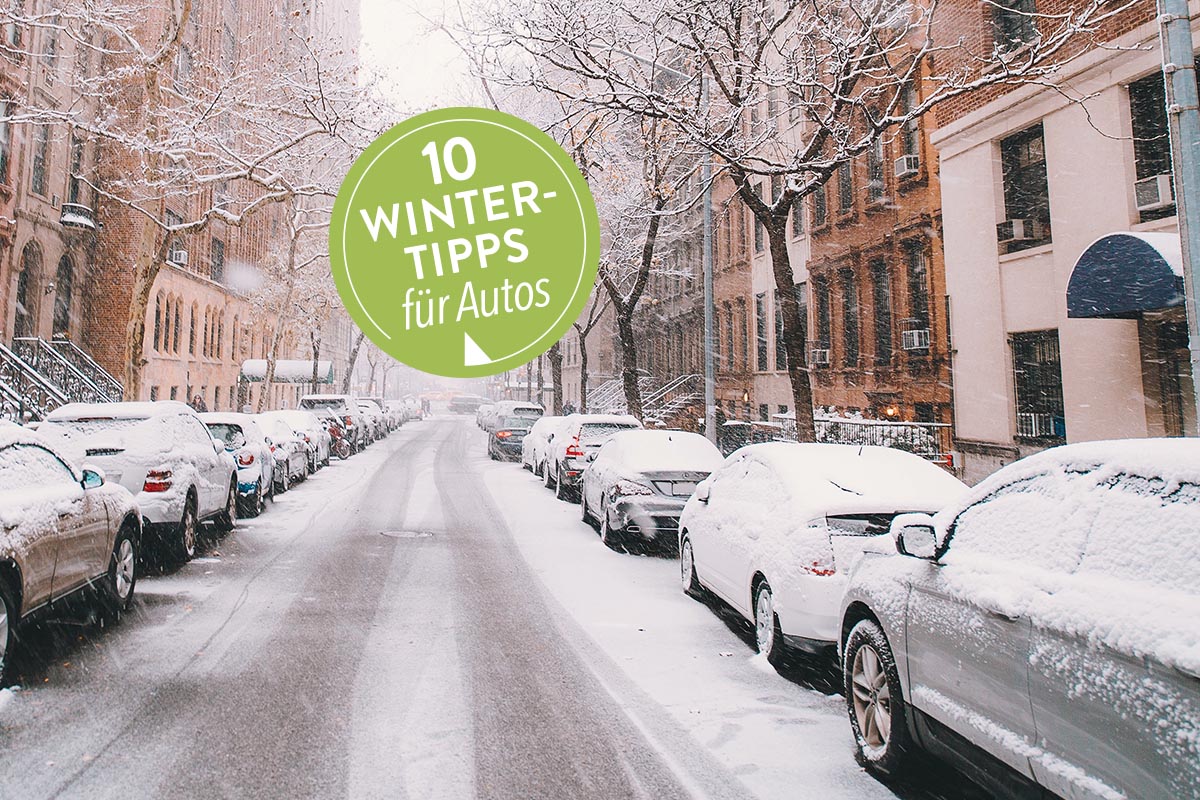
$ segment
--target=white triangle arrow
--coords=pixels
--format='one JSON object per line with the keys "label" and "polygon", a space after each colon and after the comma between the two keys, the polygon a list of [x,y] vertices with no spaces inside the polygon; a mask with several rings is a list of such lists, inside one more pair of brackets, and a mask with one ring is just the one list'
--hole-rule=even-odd
{"label": "white triangle arrow", "polygon": [[492,359],[486,354],[470,336],[464,332],[464,366],[478,366],[491,363]]}

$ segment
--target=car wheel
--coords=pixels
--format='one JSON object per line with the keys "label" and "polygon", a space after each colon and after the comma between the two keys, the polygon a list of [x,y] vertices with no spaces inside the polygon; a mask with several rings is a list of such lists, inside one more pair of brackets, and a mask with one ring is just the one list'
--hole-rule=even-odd
{"label": "car wheel", "polygon": [[109,568],[104,580],[101,592],[101,612],[103,621],[114,623],[119,621],[121,615],[131,607],[136,580],[137,549],[134,539],[134,533],[127,524],[118,533],[110,559]]}
{"label": "car wheel", "polygon": [[7,685],[9,668],[11,657],[14,652],[17,640],[16,630],[18,625],[18,617],[16,605],[13,599],[13,594],[6,582],[0,579],[0,686]]}
{"label": "car wheel", "polygon": [[178,527],[176,539],[173,545],[173,555],[176,562],[185,563],[195,556],[198,524],[195,500],[189,497],[185,505],[182,519]]}
{"label": "car wheel", "polygon": [[543,473],[543,483],[546,488],[550,489],[555,488],[555,482],[553,478],[553,471],[551,468],[549,463],[544,463],[542,471]]}
{"label": "car wheel", "polygon": [[680,543],[680,559],[681,579],[684,593],[695,598],[701,598],[704,594],[704,589],[698,578],[695,567],[693,547],[689,537],[685,533]]}
{"label": "car wheel", "polygon": [[265,498],[261,478],[256,483],[253,495],[245,499],[239,506],[239,516],[243,516],[249,518],[258,517],[265,509]]}
{"label": "car wheel", "polygon": [[227,533],[233,530],[236,526],[237,514],[237,486],[235,481],[230,484],[227,500],[226,507],[216,518],[215,523],[217,530],[223,533]]}
{"label": "car wheel", "polygon": [[619,531],[613,529],[610,524],[609,515],[602,496],[601,501],[601,509],[599,517],[599,533],[601,541],[610,549],[622,549],[623,539]]}
{"label": "car wheel", "polygon": [[755,616],[755,632],[756,644],[760,653],[764,653],[771,664],[777,665],[782,661],[786,649],[777,614],[774,609],[773,594],[768,582],[764,580],[756,587],[754,604]]}
{"label": "car wheel", "polygon": [[543,469],[537,461],[535,461],[532,466],[532,471],[535,476],[539,477],[543,477]]}
{"label": "car wheel", "polygon": [[593,518],[589,511],[587,503],[587,497],[585,489],[581,486],[580,491],[580,498],[581,518],[584,523],[591,525],[593,525]]}
{"label": "car wheel", "polygon": [[912,749],[906,718],[907,711],[893,654],[884,632],[874,620],[863,620],[854,627],[847,639],[844,650],[843,671],[848,710],[856,745],[856,757],[860,764],[879,773],[895,775],[903,768]]}
{"label": "car wheel", "polygon": [[285,465],[281,472],[279,481],[276,482],[276,491],[282,493],[286,493],[291,487],[290,471],[286,464]]}
{"label": "car wheel", "polygon": [[556,498],[565,502],[575,502],[575,491],[566,485],[564,476],[561,469],[560,469],[555,481],[555,494]]}

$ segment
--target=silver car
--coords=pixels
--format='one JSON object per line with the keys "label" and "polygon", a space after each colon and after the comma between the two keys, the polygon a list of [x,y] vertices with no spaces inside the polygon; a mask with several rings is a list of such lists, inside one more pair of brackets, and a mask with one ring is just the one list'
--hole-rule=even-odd
{"label": "silver car", "polygon": [[849,713],[861,763],[886,774],[903,769],[916,749],[924,749],[950,761],[978,781],[998,788],[1042,788],[1066,798],[1200,798],[1200,440],[1176,439],[1085,443],[1055,448],[1007,466],[974,489],[966,502],[931,516],[900,515],[891,524],[898,554],[866,556],[851,579],[843,603],[841,654]]}

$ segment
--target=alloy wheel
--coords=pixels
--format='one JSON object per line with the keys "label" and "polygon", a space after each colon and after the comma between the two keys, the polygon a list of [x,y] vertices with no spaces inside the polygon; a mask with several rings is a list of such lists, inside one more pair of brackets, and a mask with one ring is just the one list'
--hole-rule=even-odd
{"label": "alloy wheel", "polygon": [[891,736],[892,706],[886,672],[879,654],[871,644],[865,644],[855,653],[852,671],[853,707],[859,729],[868,747],[877,748],[886,746]]}
{"label": "alloy wheel", "polygon": [[124,537],[120,542],[114,557],[115,561],[114,584],[117,598],[123,603],[128,599],[133,587],[135,564],[136,559],[133,544],[129,537]]}
{"label": "alloy wheel", "polygon": [[756,642],[760,653],[771,654],[774,645],[775,629],[775,614],[773,608],[773,600],[770,587],[764,584],[758,589],[755,605],[755,626]]}
{"label": "alloy wheel", "polygon": [[189,508],[185,508],[183,526],[183,550],[189,559],[194,555],[196,546],[196,521],[194,512]]}
{"label": "alloy wheel", "polygon": [[680,552],[680,558],[681,580],[684,590],[687,591],[691,589],[693,584],[694,564],[694,556],[690,539],[684,539]]}

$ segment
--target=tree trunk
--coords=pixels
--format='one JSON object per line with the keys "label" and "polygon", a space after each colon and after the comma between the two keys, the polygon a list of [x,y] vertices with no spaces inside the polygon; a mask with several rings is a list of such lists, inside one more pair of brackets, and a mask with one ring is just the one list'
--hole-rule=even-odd
{"label": "tree trunk", "polygon": [[580,353],[580,400],[579,411],[586,414],[588,399],[588,363],[587,332],[578,329],[578,341]]}
{"label": "tree trunk", "polygon": [[347,370],[343,380],[342,393],[349,394],[355,367],[361,346],[365,336],[364,332],[360,331],[356,338],[348,359]]}
{"label": "tree trunk", "polygon": [[627,413],[641,421],[643,416],[642,402],[637,365],[637,348],[631,310],[617,309],[618,337],[622,359],[622,379],[627,409]]}
{"label": "tree trunk", "polygon": [[321,344],[321,337],[313,331],[310,336],[312,351],[312,365],[311,388],[312,393],[317,393],[320,378],[319,373],[319,356]]}
{"label": "tree trunk", "polygon": [[563,358],[561,347],[561,342],[556,342],[550,349],[547,354],[549,360],[552,384],[553,406],[552,413],[557,416],[562,414],[563,404],[562,369]]}
{"label": "tree trunk", "polygon": [[[268,396],[273,388],[278,350],[284,334],[284,325],[285,313],[281,313],[276,322],[276,327],[273,332],[271,344],[267,356],[267,361],[263,384],[263,390],[260,396],[257,409],[260,414],[264,411]],[[291,307],[291,300],[294,293],[296,278],[294,267],[296,247],[296,241],[293,237],[289,250],[287,286],[283,302],[282,309],[287,309]]]}
{"label": "tree trunk", "polygon": [[813,413],[813,401],[810,375],[807,363],[807,331],[800,313],[800,305],[795,294],[794,282],[787,239],[787,214],[772,219],[766,228],[777,297],[783,315],[783,335],[796,420],[796,439],[801,442],[815,442],[815,427]]}
{"label": "tree trunk", "polygon": [[543,356],[539,354],[537,361],[537,376],[538,402],[540,405],[544,405],[544,386],[543,363]]}
{"label": "tree trunk", "polygon": [[144,356],[146,325],[146,316],[149,300],[154,282],[159,270],[160,264],[154,256],[149,256],[135,266],[134,281],[127,318],[124,357],[123,400],[128,401],[136,401],[141,399],[142,368],[148,363]]}

